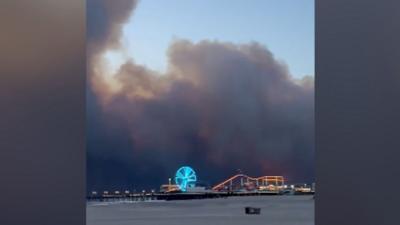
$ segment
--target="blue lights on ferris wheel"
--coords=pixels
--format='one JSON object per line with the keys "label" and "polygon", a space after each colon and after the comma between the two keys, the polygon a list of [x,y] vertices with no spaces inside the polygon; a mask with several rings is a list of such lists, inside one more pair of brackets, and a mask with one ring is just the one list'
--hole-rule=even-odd
{"label": "blue lights on ferris wheel", "polygon": [[176,171],[175,178],[175,182],[181,191],[186,192],[188,187],[194,187],[197,180],[196,174],[194,170],[191,167],[187,166],[183,166]]}

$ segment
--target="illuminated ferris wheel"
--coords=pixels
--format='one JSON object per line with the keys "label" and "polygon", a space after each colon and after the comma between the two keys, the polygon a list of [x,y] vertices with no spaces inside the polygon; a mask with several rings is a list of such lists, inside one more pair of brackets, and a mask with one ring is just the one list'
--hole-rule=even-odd
{"label": "illuminated ferris wheel", "polygon": [[197,180],[196,174],[194,170],[190,167],[186,166],[182,166],[184,167],[179,168],[176,173],[175,176],[175,182],[177,186],[178,184],[179,189],[184,192],[186,191],[188,187],[194,187]]}

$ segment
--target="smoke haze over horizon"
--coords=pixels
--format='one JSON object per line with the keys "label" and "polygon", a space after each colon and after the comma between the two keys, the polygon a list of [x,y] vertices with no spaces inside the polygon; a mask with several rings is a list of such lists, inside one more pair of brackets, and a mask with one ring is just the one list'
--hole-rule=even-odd
{"label": "smoke haze over horizon", "polygon": [[310,182],[314,180],[314,77],[305,75],[302,79],[294,79],[289,72],[288,65],[277,59],[267,47],[257,42],[242,44],[211,40],[196,42],[185,39],[176,39],[169,47],[167,55],[168,61],[167,71],[162,73],[136,63],[134,58],[127,58],[114,72],[108,68],[109,63],[104,56],[108,51],[123,51],[122,30],[137,6],[137,2],[132,0],[112,1],[88,0],[87,11],[88,68],[87,103],[87,189],[140,188],[156,188],[173,176],[176,169],[183,165],[190,165],[195,169],[200,180],[214,184],[236,173],[238,169],[251,176],[268,175],[282,175],[295,182],[303,181]]}

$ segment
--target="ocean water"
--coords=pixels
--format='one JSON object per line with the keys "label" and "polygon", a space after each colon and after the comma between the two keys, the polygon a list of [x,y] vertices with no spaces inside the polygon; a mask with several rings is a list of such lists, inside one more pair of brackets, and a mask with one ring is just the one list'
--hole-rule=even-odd
{"label": "ocean water", "polygon": [[[186,224],[197,225],[259,225],[314,225],[314,200],[312,196],[250,196],[248,197],[236,197],[212,199],[173,201],[128,202],[88,202],[87,207],[87,225],[182,225]],[[245,206],[259,207],[261,210],[261,215],[245,215]]]}

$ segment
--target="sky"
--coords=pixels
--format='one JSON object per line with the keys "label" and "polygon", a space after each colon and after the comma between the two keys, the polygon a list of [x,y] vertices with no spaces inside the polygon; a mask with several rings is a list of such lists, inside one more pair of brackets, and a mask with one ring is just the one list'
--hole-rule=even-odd
{"label": "sky", "polygon": [[239,170],[250,176],[276,175],[285,177],[289,183],[314,182],[314,57],[313,6],[311,1],[250,1],[200,1],[185,1],[87,0],[87,50],[88,74],[86,107],[87,131],[87,190],[156,189],[161,185],[168,182],[178,168],[185,165],[193,167],[199,180],[211,186],[235,174]]}
{"label": "sky", "polygon": [[[245,43],[256,41],[268,47],[278,58],[288,64],[290,72],[294,77],[301,77],[305,75],[314,75],[314,0],[301,0],[297,1],[287,0],[259,0],[247,1],[235,0],[231,1],[227,0],[208,0],[196,1],[174,0],[169,1],[145,0],[139,3],[135,12],[123,29],[123,41],[128,55],[133,57],[138,64],[142,64],[159,71],[165,71],[167,66],[167,49],[173,40],[183,38],[196,42],[206,39],[225,41],[236,43]],[[115,64],[119,64],[121,55],[109,52],[110,58],[114,58]]]}

